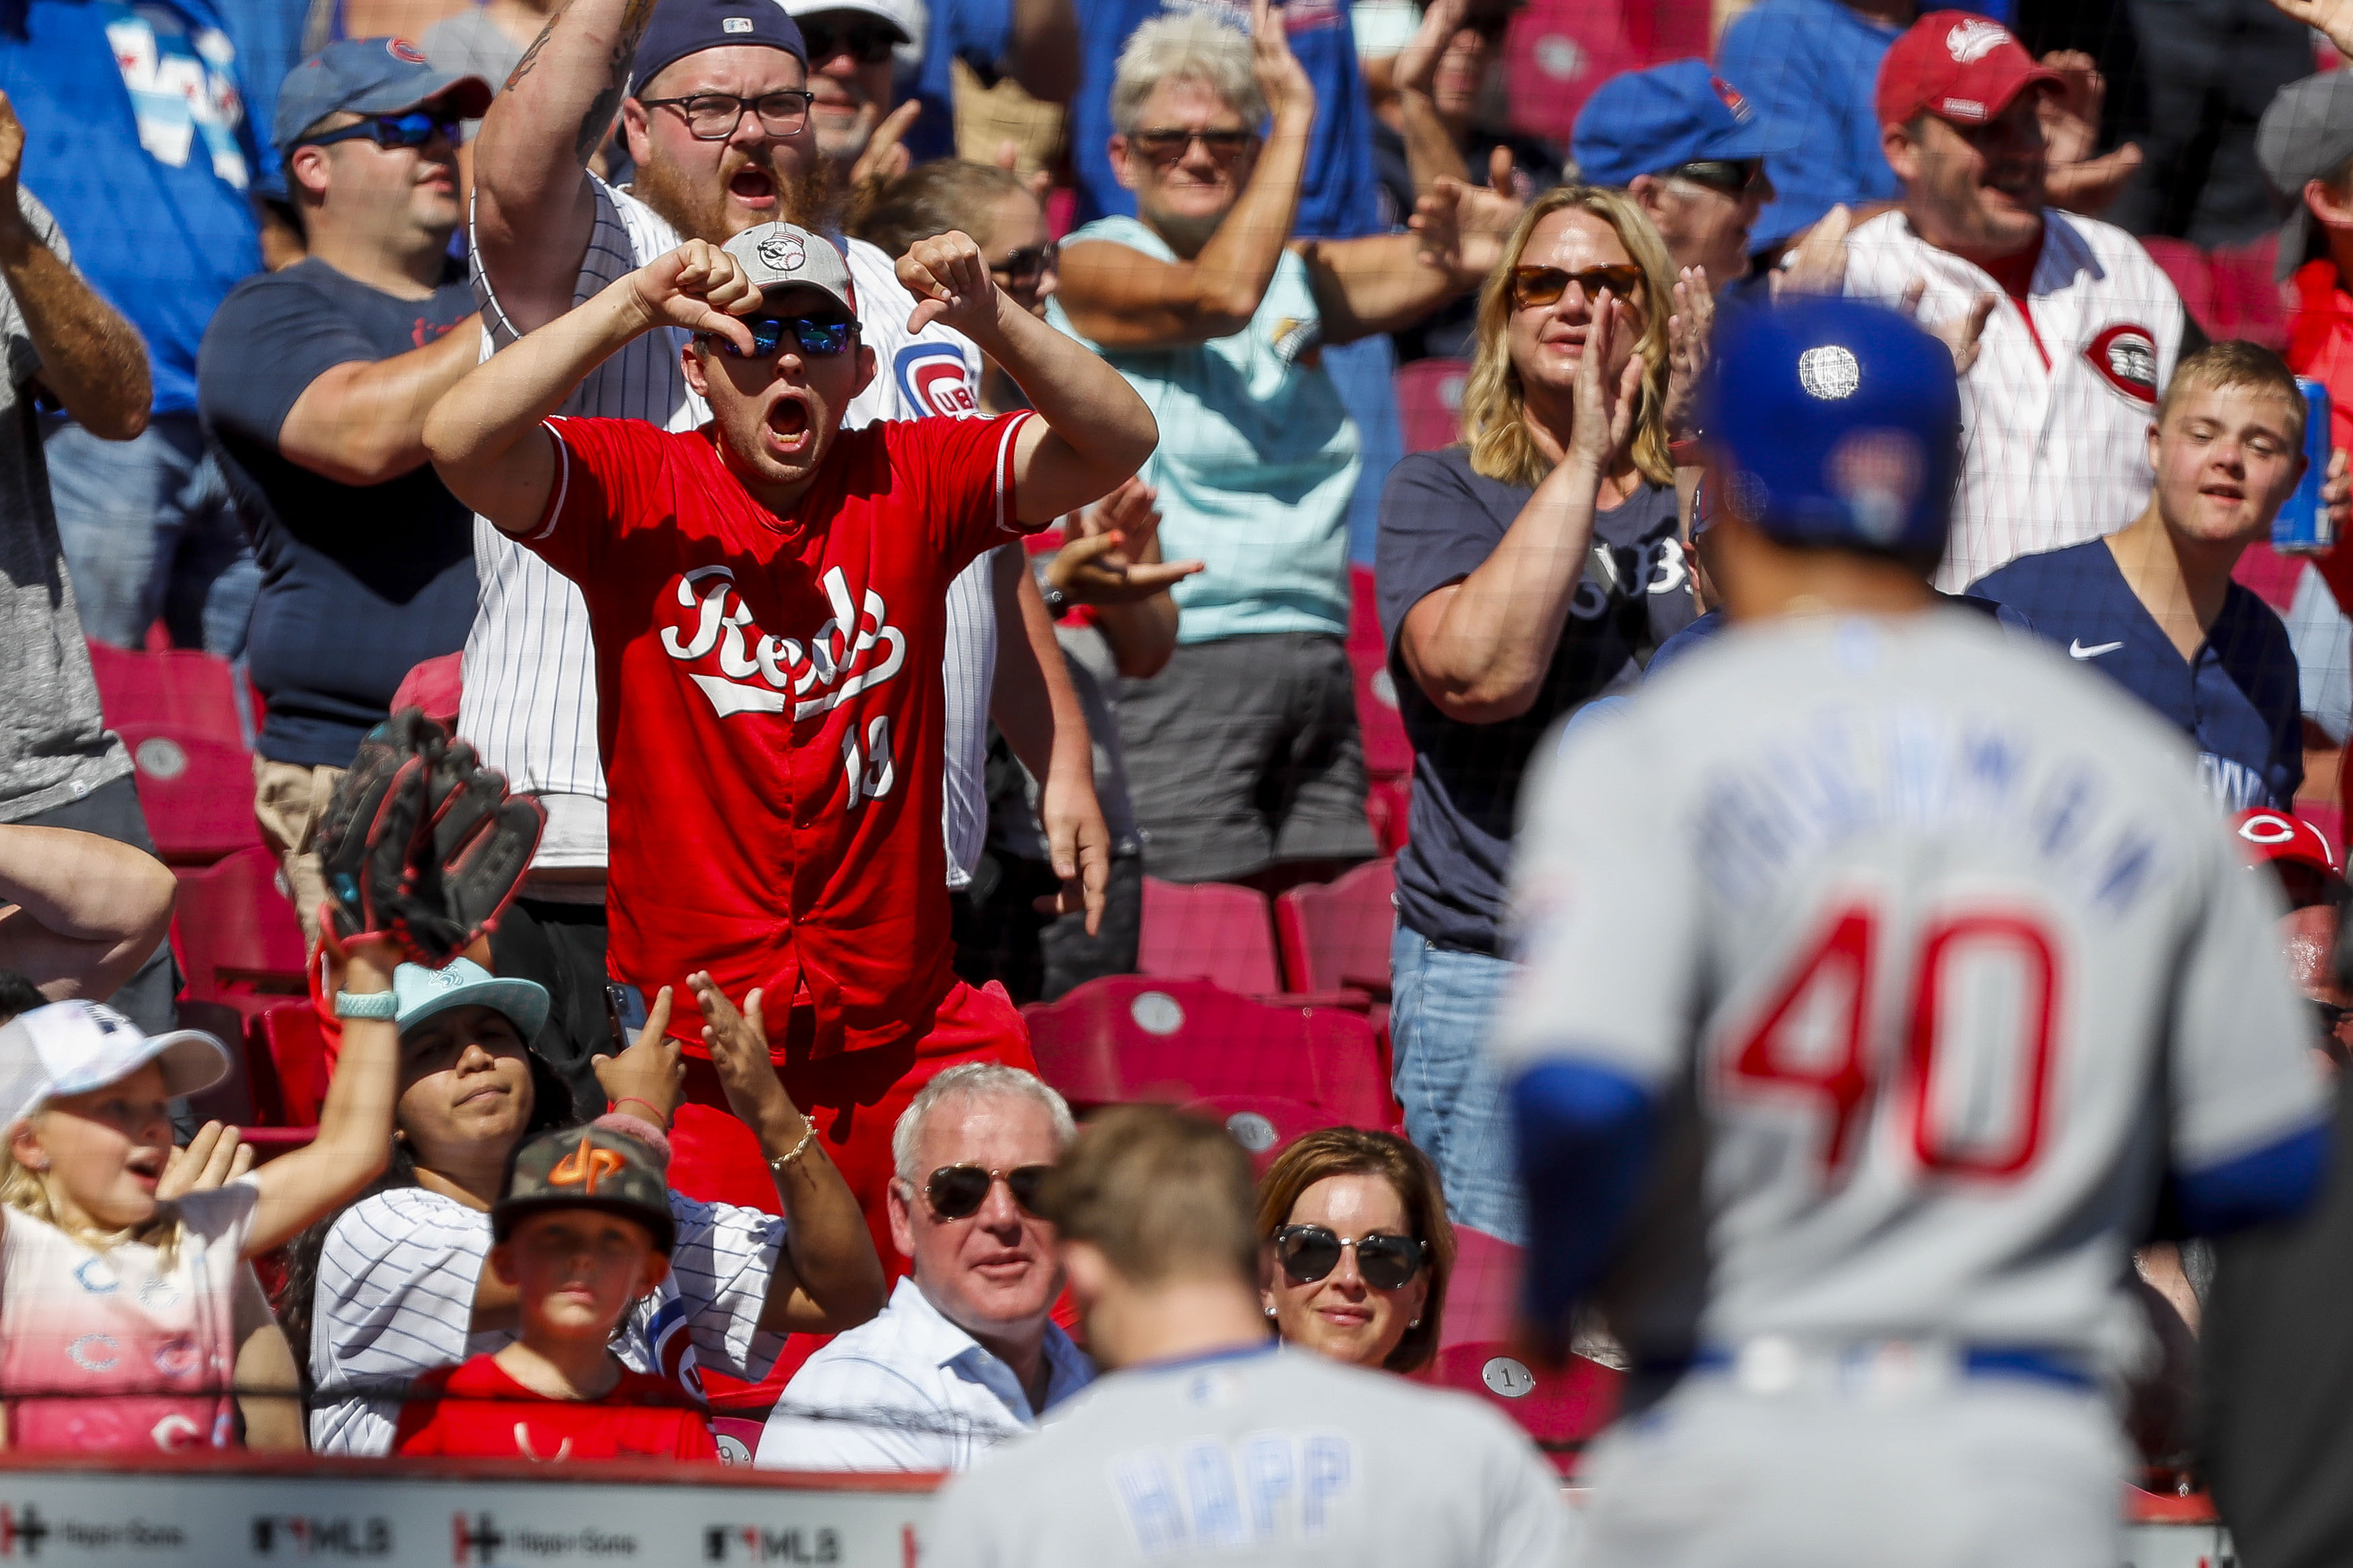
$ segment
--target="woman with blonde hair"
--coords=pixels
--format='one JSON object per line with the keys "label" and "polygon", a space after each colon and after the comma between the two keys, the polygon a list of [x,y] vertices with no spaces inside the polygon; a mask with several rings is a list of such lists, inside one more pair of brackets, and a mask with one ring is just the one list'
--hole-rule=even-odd
{"label": "woman with blonde hair", "polygon": [[1400,1373],[1419,1371],[1435,1357],[1456,1245],[1435,1171],[1422,1152],[1391,1133],[1335,1126],[1303,1135],[1278,1155],[1259,1184],[1257,1228],[1266,1246],[1262,1301],[1282,1341],[1345,1363]]}
{"label": "woman with blonde hair", "polygon": [[1453,1220],[1517,1244],[1525,1240],[1499,1080],[1481,1057],[1490,1016],[1513,970],[1501,932],[1515,800],[1535,748],[1553,722],[1586,700],[1632,683],[1655,646],[1694,617],[1678,530],[1669,411],[1703,350],[1704,283],[1677,279],[1656,229],[1623,192],[1568,185],[1538,197],[1515,224],[1480,299],[1476,351],[1463,401],[1464,443],[1400,461],[1385,487],[1377,559],[1381,613],[1402,716],[1416,752],[1409,841],[1398,858],[1392,1021],[1396,1088],[1412,1140],[1437,1165]]}

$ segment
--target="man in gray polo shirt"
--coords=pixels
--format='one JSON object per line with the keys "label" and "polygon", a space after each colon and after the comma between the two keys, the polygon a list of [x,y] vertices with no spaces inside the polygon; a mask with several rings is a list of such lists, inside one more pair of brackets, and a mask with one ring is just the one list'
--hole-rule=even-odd
{"label": "man in gray polo shirt", "polygon": [[[59,537],[33,405],[46,395],[88,432],[106,439],[130,441],[144,429],[152,394],[146,353],[135,331],[73,270],[65,239],[47,208],[17,182],[26,133],[4,95],[0,95],[0,341],[6,375],[0,377],[0,823],[79,829],[153,852],[121,738],[107,731]],[[111,1003],[149,1033],[169,1028],[176,1019],[168,946],[160,942]]]}

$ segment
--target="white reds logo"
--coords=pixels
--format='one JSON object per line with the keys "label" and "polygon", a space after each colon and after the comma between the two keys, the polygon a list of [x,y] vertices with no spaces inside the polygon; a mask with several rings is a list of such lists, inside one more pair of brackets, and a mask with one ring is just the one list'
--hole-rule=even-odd
{"label": "white reds logo", "polygon": [[1955,63],[1968,65],[1979,59],[2010,38],[2007,29],[1992,22],[1978,18],[1969,18],[1957,23],[1947,35],[1946,45]]}
{"label": "white reds logo", "polygon": [[2158,348],[2153,333],[2138,324],[2126,322],[2110,325],[2098,333],[2084,350],[2084,357],[2102,381],[2115,393],[2143,408],[2155,407],[2158,391]]}
{"label": "white reds logo", "polygon": [[1853,394],[1860,385],[1860,366],[1853,353],[1843,346],[1833,344],[1811,348],[1801,353],[1797,365],[1802,389],[1817,399],[1831,401],[1844,399]]}
{"label": "white reds logo", "polygon": [[756,244],[756,254],[764,263],[780,271],[795,271],[802,268],[806,259],[805,245],[797,235],[787,233],[763,239]]}
{"label": "white reds logo", "polygon": [[668,655],[685,663],[702,659],[716,650],[719,675],[690,674],[721,718],[746,712],[782,713],[791,694],[791,716],[796,721],[820,714],[896,675],[903,666],[907,638],[888,622],[884,599],[870,588],[864,593],[862,612],[854,605],[841,568],[830,569],[821,581],[834,613],[808,642],[763,634],[734,589],[733,573],[725,566],[705,566],[682,574],[674,588],[677,605],[695,612],[690,631],[675,626],[663,629],[660,641]]}
{"label": "white reds logo", "polygon": [[2237,830],[2240,837],[2253,844],[2265,847],[2275,847],[2292,842],[2297,836],[2298,826],[2295,821],[2274,813],[2253,814],[2240,824]]}

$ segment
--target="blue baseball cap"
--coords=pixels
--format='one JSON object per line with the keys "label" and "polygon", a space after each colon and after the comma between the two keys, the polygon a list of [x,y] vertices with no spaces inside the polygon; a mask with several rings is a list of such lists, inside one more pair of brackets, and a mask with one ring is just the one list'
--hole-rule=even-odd
{"label": "blue baseball cap", "polygon": [[1640,174],[1658,174],[1696,160],[1760,160],[1769,150],[1762,119],[1743,94],[1698,59],[1686,59],[1615,76],[1597,89],[1578,115],[1573,129],[1571,153],[1582,180],[1593,185],[1623,187]]}
{"label": "blue baseball cap", "polygon": [[660,0],[633,58],[629,91],[638,95],[663,68],[681,58],[712,48],[744,45],[764,46],[779,49],[807,64],[807,48],[798,26],[777,0]]}
{"label": "blue baseball cap", "polygon": [[533,1038],[546,1020],[552,1004],[548,992],[537,983],[525,979],[495,976],[468,959],[457,958],[439,970],[405,962],[396,967],[394,976],[397,1029],[404,1034],[434,1016],[459,1007],[481,1005],[505,1016],[526,1045]]}
{"label": "blue baseball cap", "polygon": [[461,118],[480,118],[492,98],[492,89],[479,76],[437,69],[415,46],[401,37],[381,37],[343,40],[331,45],[288,73],[280,88],[272,121],[273,142],[284,154],[308,128],[331,113],[346,111],[367,115],[394,113],[448,94]]}
{"label": "blue baseball cap", "polygon": [[1811,298],[1741,313],[1720,328],[1714,360],[1700,392],[1699,417],[1723,490],[1718,501],[1767,536],[1788,543],[1830,545],[1909,556],[1942,554],[1958,468],[1960,414],[1957,381],[1948,348],[1908,319],[1882,305],[1841,298]]}

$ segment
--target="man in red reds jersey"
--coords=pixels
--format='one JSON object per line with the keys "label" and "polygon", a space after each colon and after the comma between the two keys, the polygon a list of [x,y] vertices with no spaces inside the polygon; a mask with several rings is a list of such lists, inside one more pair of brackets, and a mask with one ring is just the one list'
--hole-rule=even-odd
{"label": "man in red reds jersey", "polygon": [[[916,1086],[952,1062],[987,1058],[1029,1065],[1026,1031],[1001,991],[970,989],[951,973],[941,815],[944,595],[957,571],[984,550],[1098,499],[1136,470],[1157,440],[1153,416],[1120,374],[999,293],[974,241],[958,232],[918,243],[897,267],[916,304],[908,330],[935,320],[965,334],[1014,375],[1036,412],[840,429],[843,408],[875,374],[840,254],[824,239],[781,222],[745,230],[721,247],[694,239],[620,279],[482,363],[444,398],[427,423],[427,445],[451,491],[581,587],[594,631],[603,760],[611,784],[610,972],[652,996],[702,969],[730,998],[755,990],[784,1076],[879,1229],[890,1172],[889,1129]],[[638,420],[549,417],[586,373],[643,332],[683,326],[683,377],[714,416],[699,430],[671,434]],[[746,1130],[727,1124],[745,1147],[726,1163],[768,1185]]]}

